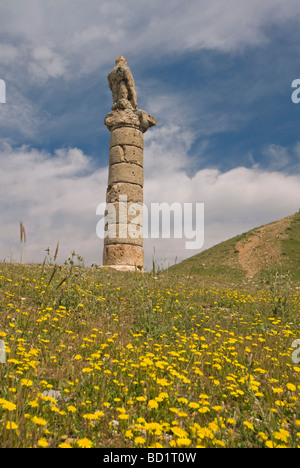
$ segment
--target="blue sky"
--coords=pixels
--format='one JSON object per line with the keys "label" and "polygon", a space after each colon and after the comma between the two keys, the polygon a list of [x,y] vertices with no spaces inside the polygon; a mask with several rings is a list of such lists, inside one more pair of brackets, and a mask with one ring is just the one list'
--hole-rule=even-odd
{"label": "blue sky", "polygon": [[[300,105],[292,103],[292,81],[299,77],[300,2],[296,0],[228,0],[154,1],[114,0],[54,0],[50,2],[39,0],[9,0],[0,4],[0,78],[6,81],[7,103],[0,105],[0,258],[19,260],[19,222],[23,220],[27,233],[26,261],[42,261],[47,246],[54,248],[59,240],[61,262],[75,249],[88,263],[101,263],[102,243],[96,236],[96,206],[105,200],[108,169],[109,134],[103,122],[112,105],[112,99],[106,78],[118,55],[126,56],[135,80],[139,107],[152,113],[159,123],[145,134],[145,202],[205,202],[205,248],[241,232],[294,213],[300,208]],[[198,253],[184,248],[184,240],[146,239],[145,244],[146,266],[151,264],[154,248],[157,263],[165,265]]]}

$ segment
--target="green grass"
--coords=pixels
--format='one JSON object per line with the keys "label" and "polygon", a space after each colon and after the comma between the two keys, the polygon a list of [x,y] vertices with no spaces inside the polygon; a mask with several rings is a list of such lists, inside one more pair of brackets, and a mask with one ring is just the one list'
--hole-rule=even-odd
{"label": "green grass", "polygon": [[[217,269],[219,283],[209,278],[214,275],[214,265],[204,265],[207,276],[186,274],[191,265],[179,272],[164,271],[159,274],[123,273],[101,268],[82,268],[69,263],[65,266],[0,264],[0,338],[6,342],[7,364],[0,364],[0,448],[43,447],[55,448],[66,447],[170,447],[174,448],[197,447],[300,447],[299,386],[300,365],[292,360],[294,340],[299,338],[300,294],[281,274],[274,275],[267,284],[238,283],[240,273]],[[233,246],[228,241],[220,247],[224,259]]]}
{"label": "green grass", "polygon": [[[207,281],[211,281],[214,283],[233,283],[237,284],[246,281],[246,277],[245,273],[238,263],[237,256],[236,243],[241,240],[246,238],[248,234],[244,233],[210,248],[185,260],[178,264],[173,266],[167,270],[171,273],[181,275],[193,275],[201,277]],[[230,258],[230,265],[227,263]]]}
{"label": "green grass", "polygon": [[285,260],[286,268],[292,272],[295,280],[300,281],[300,212],[294,216],[290,226],[287,229],[286,233],[289,238],[282,240],[282,254]]}
{"label": "green grass", "polygon": [[[168,270],[171,274],[198,276],[204,280],[212,282],[214,284],[229,284],[244,285],[254,282],[258,285],[271,275],[274,276],[278,271],[282,274],[289,274],[293,282],[298,284],[300,280],[300,213],[297,213],[290,217],[290,224],[283,233],[280,221],[268,225],[259,227],[220,243],[185,260],[178,264],[171,266]],[[259,271],[255,274],[253,278],[247,278],[246,272],[239,262],[239,249],[236,244],[239,242],[246,243],[251,241],[253,235],[259,233],[262,228],[267,228],[263,236],[263,248],[266,250],[260,252],[259,267]],[[278,223],[278,239],[276,239],[280,250],[280,257],[275,259],[271,265],[264,262],[264,255],[268,253],[268,248],[274,243],[274,229],[271,236],[267,227],[275,227],[275,232]],[[258,255],[253,249],[253,256]]]}

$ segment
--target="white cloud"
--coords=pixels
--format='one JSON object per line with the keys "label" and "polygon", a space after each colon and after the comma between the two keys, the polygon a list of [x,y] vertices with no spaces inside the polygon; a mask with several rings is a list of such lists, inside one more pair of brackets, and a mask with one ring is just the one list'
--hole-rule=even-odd
{"label": "white cloud", "polygon": [[57,78],[63,76],[66,72],[66,61],[60,55],[55,52],[50,48],[46,46],[35,46],[32,52],[32,60],[29,64],[29,72],[33,78],[40,80],[44,80],[48,78]]}
{"label": "white cloud", "polygon": [[[23,222],[27,232],[27,243],[24,260],[42,262],[45,248],[55,249],[56,243],[60,242],[60,261],[66,259],[73,250],[83,256],[87,264],[91,262],[102,263],[102,241],[96,237],[96,226],[99,219],[96,215],[96,206],[104,201],[107,184],[107,168],[97,168],[92,160],[79,149],[75,148],[57,150],[54,155],[23,147],[16,150],[7,145],[0,152],[0,176],[1,180],[0,195],[1,224],[0,229],[0,258],[9,260],[11,253],[14,260],[19,260],[19,221]],[[189,161],[186,154],[191,140],[190,134],[180,136],[177,127],[161,129],[166,138],[157,139],[157,135],[150,129],[145,151],[145,204],[150,208],[151,202],[205,203],[205,248],[255,227],[294,213],[299,209],[300,203],[299,189],[300,175],[287,175],[273,171],[262,170],[258,167],[249,168],[239,167],[223,173],[214,169],[201,169],[192,176],[185,174]],[[155,247],[155,259],[161,264],[174,263],[176,256],[180,261],[198,252],[185,249],[186,239],[149,239],[145,240],[146,267],[150,269]],[[176,162],[172,165],[172,153]]]}
{"label": "white cloud", "polygon": [[[41,0],[29,0],[22,2],[11,0],[8,4],[4,2],[0,5],[0,20],[1,32],[8,40],[2,52],[6,58],[17,60],[17,56],[13,42],[17,40],[26,46],[23,51],[29,57],[23,57],[23,63],[33,74],[51,77],[64,76],[69,79],[75,76],[83,75],[104,66],[121,53],[140,60],[147,60],[151,57],[161,57],[168,53],[182,54],[188,51],[198,51],[202,49],[214,49],[228,52],[241,50],[248,46],[258,46],[268,41],[267,26],[279,25],[290,20],[299,21],[300,11],[300,4],[298,0],[263,0],[226,0],[202,0],[162,2],[158,0],[150,2],[136,2],[136,0],[118,0],[81,2],[77,0],[55,0],[48,2]],[[31,62],[32,52],[36,60]]]}
{"label": "white cloud", "polygon": [[15,86],[10,81],[6,81],[6,104],[1,106],[0,119],[1,133],[5,135],[9,135],[12,133],[19,133],[26,137],[33,137],[39,127],[45,120],[45,113],[40,111],[38,104],[29,99]]}
{"label": "white cloud", "polygon": [[53,155],[26,148],[15,150],[8,146],[0,153],[1,165],[0,174],[1,182],[1,197],[0,206],[1,216],[0,239],[0,259],[9,258],[11,252],[15,260],[19,260],[19,222],[23,221],[27,234],[26,261],[42,261],[45,248],[49,247],[55,248],[56,242],[60,241],[60,261],[66,259],[72,250],[84,256],[87,262],[101,262],[101,242],[96,236],[96,206],[104,200],[107,181],[107,168],[95,168],[93,162],[78,149],[59,150]]}
{"label": "white cloud", "polygon": [[13,46],[14,45],[0,43],[0,62],[3,64],[9,63],[15,60],[19,55],[17,47]]}

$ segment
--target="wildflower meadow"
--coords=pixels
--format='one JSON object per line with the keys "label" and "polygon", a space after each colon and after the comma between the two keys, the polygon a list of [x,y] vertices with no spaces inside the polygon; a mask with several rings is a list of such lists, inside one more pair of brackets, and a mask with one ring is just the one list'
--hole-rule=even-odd
{"label": "wildflower meadow", "polygon": [[292,287],[278,295],[269,287],[240,287],[208,283],[199,277],[161,273],[123,273],[97,267],[86,268],[72,263],[64,266],[52,264],[28,265],[2,263],[0,267],[0,338],[5,344],[7,362],[0,364],[0,448],[180,448],[295,448],[300,446],[300,356],[293,344],[299,337],[300,292]]}

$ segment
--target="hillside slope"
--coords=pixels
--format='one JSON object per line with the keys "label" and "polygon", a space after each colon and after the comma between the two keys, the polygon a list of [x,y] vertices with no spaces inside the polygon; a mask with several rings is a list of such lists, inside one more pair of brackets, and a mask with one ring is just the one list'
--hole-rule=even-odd
{"label": "hillside slope", "polygon": [[300,281],[300,212],[293,215],[271,223],[256,228],[221,243],[194,256],[189,258],[178,264],[173,266],[168,269],[168,273],[201,275],[206,278],[225,278],[232,281],[251,281],[262,277],[270,272],[274,272],[289,273],[291,277],[294,281]]}

